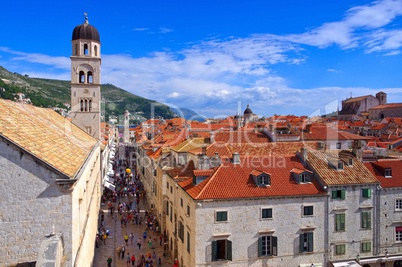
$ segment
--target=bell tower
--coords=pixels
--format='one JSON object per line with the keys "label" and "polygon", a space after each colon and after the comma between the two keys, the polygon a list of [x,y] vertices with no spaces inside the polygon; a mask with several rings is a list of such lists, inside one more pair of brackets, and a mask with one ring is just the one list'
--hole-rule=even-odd
{"label": "bell tower", "polygon": [[100,37],[97,29],[88,23],[88,18],[85,13],[85,22],[75,27],[73,31],[72,38],[71,73],[71,112],[72,122],[80,128],[95,138],[99,140],[101,136],[100,129],[100,123],[101,107],[100,102],[101,98],[100,91],[101,69],[100,42]]}

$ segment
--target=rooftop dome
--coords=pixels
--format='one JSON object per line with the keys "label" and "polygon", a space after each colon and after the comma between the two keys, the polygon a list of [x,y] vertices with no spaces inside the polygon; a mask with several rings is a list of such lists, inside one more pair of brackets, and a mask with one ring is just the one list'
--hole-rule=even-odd
{"label": "rooftop dome", "polygon": [[88,24],[88,18],[86,17],[84,23],[75,27],[72,34],[72,40],[85,39],[93,40],[99,42],[100,42],[100,38],[98,30],[93,26]]}
{"label": "rooftop dome", "polygon": [[252,110],[248,107],[250,106],[248,104],[247,107],[244,111],[244,115],[249,114],[253,114]]}

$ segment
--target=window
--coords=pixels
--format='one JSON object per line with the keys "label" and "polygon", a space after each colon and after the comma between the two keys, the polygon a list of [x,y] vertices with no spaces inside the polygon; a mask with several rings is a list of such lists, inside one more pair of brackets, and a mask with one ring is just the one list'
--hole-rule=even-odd
{"label": "window", "polygon": [[345,244],[341,244],[339,245],[335,245],[335,251],[336,255],[344,255],[346,252],[346,246]]}
{"label": "window", "polygon": [[396,199],[395,202],[395,210],[402,210],[402,199]]}
{"label": "window", "polygon": [[345,213],[341,213],[339,214],[335,214],[335,230],[337,231],[341,231],[345,230]]}
{"label": "window", "polygon": [[371,196],[372,190],[369,188],[366,188],[362,189],[362,197],[365,198],[371,198]]}
{"label": "window", "polygon": [[88,44],[84,44],[84,55],[88,55],[89,54],[88,49]]}
{"label": "window", "polygon": [[172,213],[173,215],[172,209],[172,205],[170,205],[170,213],[169,214],[170,218],[170,222],[172,222]]}
{"label": "window", "polygon": [[389,177],[388,178],[392,177],[392,169],[385,169],[385,177]]}
{"label": "window", "polygon": [[344,165],[342,161],[338,161],[337,168],[339,170],[343,170],[344,169]]}
{"label": "window", "polygon": [[184,199],[180,198],[180,204],[182,208],[183,206],[183,200]]}
{"label": "window", "polygon": [[169,189],[169,183],[167,181],[167,189]]}
{"label": "window", "polygon": [[341,144],[342,143],[338,142],[336,144],[336,149],[341,149]]}
{"label": "window", "polygon": [[307,173],[303,173],[299,175],[299,183],[306,183],[310,182],[310,175]]}
{"label": "window", "polygon": [[169,215],[169,203],[167,200],[166,205],[166,215]]}
{"label": "window", "polygon": [[301,234],[299,238],[300,240],[300,253],[307,252],[312,252],[313,250],[313,232],[306,232],[302,234]]}
{"label": "window", "polygon": [[346,190],[341,189],[343,190],[332,190],[332,199],[345,199],[346,194],[345,191]]}
{"label": "window", "polygon": [[216,212],[216,221],[219,222],[227,221],[227,211],[220,211]]}
{"label": "window", "polygon": [[261,218],[264,219],[272,218],[272,208],[265,208],[261,209]]}
{"label": "window", "polygon": [[179,223],[179,229],[178,233],[179,237],[182,241],[184,244],[184,226],[182,222],[180,220]]}
{"label": "window", "polygon": [[212,241],[212,261],[227,260],[232,260],[232,242],[229,240],[215,240],[217,241]]}
{"label": "window", "polygon": [[369,241],[365,242],[362,242],[361,245],[361,252],[371,252],[371,242]]}
{"label": "window", "polygon": [[84,71],[80,71],[79,74],[79,83],[85,83],[85,75]]}
{"label": "window", "polygon": [[98,48],[95,44],[94,49],[94,51],[95,53],[94,52],[95,56],[98,56]]}
{"label": "window", "polygon": [[364,229],[370,229],[371,227],[371,211],[363,211],[361,214],[361,228]]}
{"label": "window", "polygon": [[402,242],[402,226],[397,226],[399,227],[395,227],[395,241],[398,242]]}
{"label": "window", "polygon": [[87,83],[92,84],[93,82],[93,75],[91,71],[90,70],[87,74]]}
{"label": "window", "polygon": [[353,159],[352,158],[348,158],[348,166],[352,166],[353,164]]}
{"label": "window", "polygon": [[189,254],[190,252],[190,234],[187,230],[187,250]]}
{"label": "window", "polygon": [[262,176],[258,176],[258,185],[270,185],[270,177],[266,175],[260,175]]}
{"label": "window", "polygon": [[303,209],[303,215],[306,216],[312,216],[313,214],[313,206],[304,206]]}
{"label": "window", "polygon": [[190,207],[191,206],[187,205],[187,211],[186,215],[189,216],[190,216]]}
{"label": "window", "polygon": [[258,240],[258,255],[259,257],[264,256],[276,256],[277,254],[277,237],[271,236],[260,236]]}

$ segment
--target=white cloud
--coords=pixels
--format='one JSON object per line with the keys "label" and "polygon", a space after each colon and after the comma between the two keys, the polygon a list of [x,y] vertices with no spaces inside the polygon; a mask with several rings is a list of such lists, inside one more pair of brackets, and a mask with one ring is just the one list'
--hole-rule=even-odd
{"label": "white cloud", "polygon": [[170,98],[176,98],[180,96],[180,94],[176,92],[173,92],[167,96]]}
{"label": "white cloud", "polygon": [[137,31],[147,31],[150,29],[148,28],[135,28],[132,30]]}
{"label": "white cloud", "polygon": [[167,34],[165,33],[173,32],[173,29],[171,29],[164,27],[160,27],[159,29],[160,33]]}

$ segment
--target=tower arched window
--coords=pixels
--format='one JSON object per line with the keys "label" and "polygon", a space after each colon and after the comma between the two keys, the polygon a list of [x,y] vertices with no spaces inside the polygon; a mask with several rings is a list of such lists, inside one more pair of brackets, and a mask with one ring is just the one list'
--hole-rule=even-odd
{"label": "tower arched window", "polygon": [[84,101],[84,111],[88,111],[88,101],[86,98]]}
{"label": "tower arched window", "polygon": [[89,53],[89,51],[88,44],[84,44],[84,55],[88,55]]}
{"label": "tower arched window", "polygon": [[89,110],[87,111],[91,111],[92,109],[92,101],[90,98],[89,103]]}
{"label": "tower arched window", "polygon": [[80,110],[81,112],[85,109],[84,108],[83,106],[84,106],[83,102],[84,102],[82,98],[80,101]]}
{"label": "tower arched window", "polygon": [[87,74],[87,83],[92,84],[93,82],[93,75],[91,71],[90,70]]}
{"label": "tower arched window", "polygon": [[94,48],[94,52],[95,56],[98,56],[98,48],[95,44]]}
{"label": "tower arched window", "polygon": [[85,75],[84,71],[80,71],[79,74],[79,83],[85,83]]}

